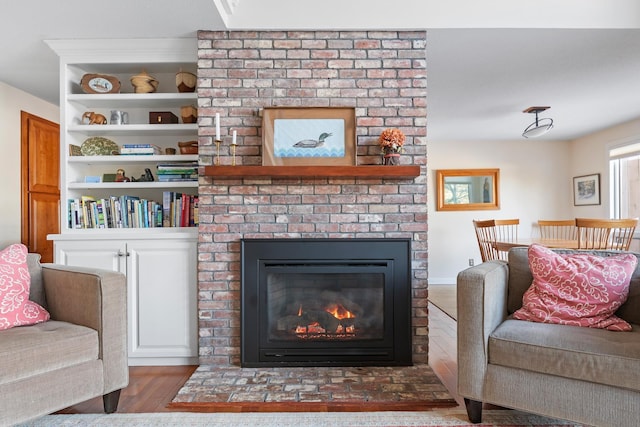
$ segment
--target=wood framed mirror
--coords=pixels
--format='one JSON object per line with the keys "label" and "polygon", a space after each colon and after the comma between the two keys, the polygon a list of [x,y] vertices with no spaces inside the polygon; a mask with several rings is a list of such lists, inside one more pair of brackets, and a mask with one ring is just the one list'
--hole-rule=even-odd
{"label": "wood framed mirror", "polygon": [[449,169],[445,170],[436,170],[436,181],[437,203],[436,211],[444,211],[485,210],[495,210],[499,209],[499,169]]}

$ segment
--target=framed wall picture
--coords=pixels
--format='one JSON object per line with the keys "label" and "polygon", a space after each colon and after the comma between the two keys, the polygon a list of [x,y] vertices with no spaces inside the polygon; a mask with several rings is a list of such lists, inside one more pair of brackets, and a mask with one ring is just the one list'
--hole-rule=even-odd
{"label": "framed wall picture", "polygon": [[262,164],[266,166],[331,165],[356,165],[356,144],[355,109],[350,107],[266,107],[263,111],[262,134]]}
{"label": "framed wall picture", "polygon": [[601,205],[600,194],[600,173],[595,174],[573,177],[574,206],[595,205]]}

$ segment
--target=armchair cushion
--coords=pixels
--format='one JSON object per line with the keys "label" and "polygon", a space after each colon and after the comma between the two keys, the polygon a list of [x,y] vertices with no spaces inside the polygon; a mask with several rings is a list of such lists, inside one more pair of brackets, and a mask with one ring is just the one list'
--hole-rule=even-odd
{"label": "armchair cushion", "polygon": [[32,325],[49,320],[49,314],[43,307],[29,299],[30,283],[30,275],[27,263],[27,247],[21,244],[13,244],[0,251],[0,330],[6,330],[17,326]]}
{"label": "armchair cushion", "polygon": [[531,322],[509,319],[496,328],[489,338],[489,363],[525,371],[532,371],[550,375],[619,387],[640,391],[640,329],[637,324],[632,331],[627,333],[613,333],[607,330],[572,326]]}
{"label": "armchair cushion", "polygon": [[0,334],[0,366],[8,368],[0,370],[0,384],[7,383],[68,367],[76,366],[88,361],[96,361],[98,357],[98,332],[90,328],[65,322],[53,320],[28,327],[14,328]]}
{"label": "armchair cushion", "polygon": [[631,330],[631,325],[613,314],[626,301],[629,290],[629,284],[637,262],[635,255],[627,253],[608,257],[600,257],[588,254],[558,254],[540,245],[532,245],[529,249],[529,262],[534,281],[523,296],[523,306],[514,313],[513,317],[522,320],[625,331]]}

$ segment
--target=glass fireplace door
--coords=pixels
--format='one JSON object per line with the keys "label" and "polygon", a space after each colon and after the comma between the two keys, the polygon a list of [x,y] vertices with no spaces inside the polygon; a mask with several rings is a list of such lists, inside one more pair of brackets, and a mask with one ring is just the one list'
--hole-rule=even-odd
{"label": "glass fireplace door", "polygon": [[384,272],[372,272],[370,267],[364,272],[358,272],[358,266],[289,266],[271,266],[266,268],[266,283],[265,298],[267,330],[265,340],[271,344],[283,341],[303,344],[339,342],[355,340],[380,340],[384,338]]}

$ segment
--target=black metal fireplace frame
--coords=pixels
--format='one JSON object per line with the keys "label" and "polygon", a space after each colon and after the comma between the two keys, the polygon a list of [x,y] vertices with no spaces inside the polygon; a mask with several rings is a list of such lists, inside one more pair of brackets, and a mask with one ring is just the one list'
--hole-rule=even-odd
{"label": "black metal fireplace frame", "polygon": [[[407,366],[412,364],[411,325],[411,239],[336,239],[312,238],[308,239],[241,239],[241,284],[242,288],[241,307],[241,364],[247,367],[295,366]],[[261,322],[265,322],[265,303],[261,299],[259,285],[261,279],[265,279],[265,266],[289,263],[313,268],[329,265],[340,265],[351,271],[363,271],[369,266],[375,271],[384,274],[385,312],[384,337],[379,340],[355,340],[348,343],[316,343],[305,348],[291,348],[276,340],[270,340],[260,328]]]}

